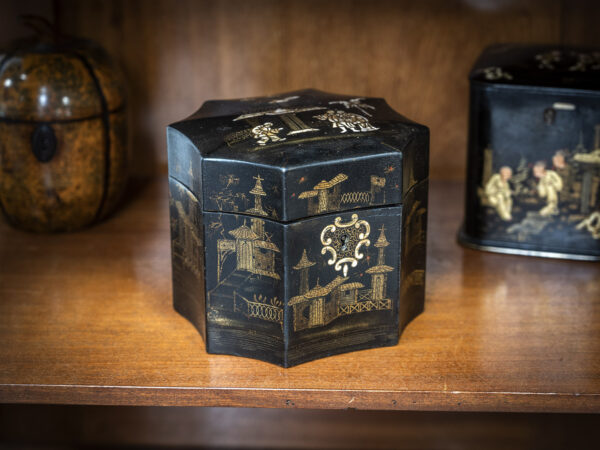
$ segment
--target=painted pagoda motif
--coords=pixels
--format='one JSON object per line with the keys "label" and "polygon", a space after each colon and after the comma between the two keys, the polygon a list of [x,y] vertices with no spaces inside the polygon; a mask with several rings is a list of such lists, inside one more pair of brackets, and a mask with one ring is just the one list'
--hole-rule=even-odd
{"label": "painted pagoda motif", "polygon": [[[253,217],[250,221],[252,226],[248,226],[246,221],[239,227],[228,232],[233,239],[218,239],[217,244],[217,278],[219,282],[222,277],[223,264],[226,257],[233,253],[236,255],[236,270],[243,271],[276,279],[281,279],[275,268],[275,254],[280,252],[279,248],[272,242],[264,229],[264,220]],[[254,194],[255,202],[254,207],[247,210],[248,213],[267,216],[262,206],[262,199],[266,194],[262,186],[263,179],[259,175],[253,178],[257,181],[249,193]]]}
{"label": "painted pagoda motif", "polygon": [[[265,220],[259,217],[244,218],[242,225],[227,231],[219,221],[218,223],[222,235],[227,237],[217,240],[217,253],[216,286],[208,292],[211,318],[219,317],[223,320],[239,319],[240,314],[248,318],[277,323],[283,327],[283,313],[282,302],[277,295],[272,295],[274,283],[282,278],[277,270],[276,259],[281,250],[271,239],[272,235],[265,230]],[[254,176],[255,186],[248,192],[254,196],[254,206],[244,212],[259,216],[268,216],[261,201],[267,196],[262,184],[264,180],[261,175]]]}
{"label": "painted pagoda motif", "polygon": [[395,269],[385,264],[385,259],[384,252],[386,247],[390,245],[386,238],[384,225],[382,226],[379,237],[374,245],[378,250],[378,260],[377,265],[367,269],[366,273],[371,275],[372,296],[372,300],[382,300],[386,297],[387,274]]}
{"label": "painted pagoda motif", "polygon": [[306,293],[309,289],[309,278],[308,269],[316,264],[316,263],[308,259],[306,249],[304,249],[301,259],[293,268],[295,270],[300,271],[300,294]]}
{"label": "painted pagoda motif", "polygon": [[387,280],[388,274],[395,269],[385,264],[385,248],[390,245],[385,236],[385,229],[382,225],[375,246],[378,250],[378,256],[377,265],[371,267],[364,272],[371,275],[371,285],[368,289],[360,282],[350,280],[348,276],[338,276],[328,283],[322,286],[319,279],[313,288],[309,289],[309,270],[315,263],[309,260],[305,249],[300,260],[292,269],[300,272],[300,290],[298,295],[291,298],[288,304],[293,308],[293,327],[295,332],[307,329],[325,326],[342,316],[359,313],[382,310],[392,310],[392,304],[391,299],[387,298]]}
{"label": "painted pagoda motif", "polygon": [[265,180],[259,175],[253,178],[257,181],[256,182],[255,186],[248,192],[253,195],[255,200],[255,204],[253,208],[248,209],[246,212],[255,215],[268,216],[267,212],[263,209],[262,202],[262,197],[267,195],[263,188],[262,183]]}

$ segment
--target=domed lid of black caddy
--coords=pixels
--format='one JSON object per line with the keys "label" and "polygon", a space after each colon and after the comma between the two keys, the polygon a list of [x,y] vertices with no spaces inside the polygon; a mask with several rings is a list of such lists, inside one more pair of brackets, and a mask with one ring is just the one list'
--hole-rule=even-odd
{"label": "domed lid of black caddy", "polygon": [[470,74],[470,80],[498,84],[534,86],[591,90],[600,90],[600,49],[554,45],[510,44],[497,44],[486,48],[476,62]]}
{"label": "domed lid of black caddy", "polygon": [[[393,111],[383,99],[336,95],[313,90],[303,90],[268,97],[206,102],[193,116],[169,126],[169,175],[194,190],[195,182],[189,178],[202,176],[202,192],[193,192],[203,198],[203,210],[239,213],[285,221],[318,214],[389,204],[400,204],[408,184],[427,178],[428,129],[405,118]],[[201,168],[188,167],[177,156],[188,143],[198,151]],[[426,143],[418,148],[415,142]],[[407,167],[411,173],[403,173]]]}

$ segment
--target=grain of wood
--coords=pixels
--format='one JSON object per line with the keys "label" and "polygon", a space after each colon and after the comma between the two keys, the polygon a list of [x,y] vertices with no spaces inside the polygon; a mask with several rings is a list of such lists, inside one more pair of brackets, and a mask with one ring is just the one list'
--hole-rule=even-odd
{"label": "grain of wood", "polygon": [[234,406],[297,408],[440,410],[471,411],[600,412],[600,368],[596,362],[600,346],[600,267],[597,263],[571,262],[484,253],[460,248],[454,238],[462,212],[462,187],[455,183],[433,183],[430,202],[426,311],[405,330],[398,346],[344,354],[284,369],[259,361],[229,356],[207,355],[198,332],[171,308],[171,280],[166,179],[140,186],[116,216],[93,228],[73,234],[35,235],[11,229],[3,221],[0,230],[0,402],[88,404]]}
{"label": "grain of wood", "polygon": [[[577,27],[582,15],[593,16],[589,7],[579,12],[577,5],[583,1],[570,2],[562,9],[560,0],[542,1],[537,0],[481,2],[473,0],[381,1],[256,0],[252,1],[142,1],[137,0],[92,2],[57,0],[58,21],[64,31],[96,39],[120,60],[130,80],[136,172],[147,175],[163,171],[166,164],[165,125],[190,115],[207,99],[250,97],[312,87],[326,91],[386,98],[394,109],[431,128],[431,174],[433,178],[461,179],[465,173],[468,96],[467,74],[473,62],[485,46],[497,42],[561,42],[561,26]],[[586,19],[584,31],[578,30],[579,40],[590,40],[599,20]],[[563,22],[560,15],[563,10],[574,18]]]}

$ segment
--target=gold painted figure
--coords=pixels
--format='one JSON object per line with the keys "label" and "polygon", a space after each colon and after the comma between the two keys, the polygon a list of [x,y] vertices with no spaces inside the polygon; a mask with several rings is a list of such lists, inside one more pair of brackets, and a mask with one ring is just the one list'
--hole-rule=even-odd
{"label": "gold painted figure", "polygon": [[557,215],[559,213],[558,204],[558,193],[563,189],[563,181],[556,171],[546,169],[546,162],[540,161],[533,166],[533,173],[535,177],[539,179],[537,187],[538,194],[541,198],[545,198],[547,203],[539,212],[541,216]]}
{"label": "gold painted figure", "polygon": [[378,130],[378,128],[374,127],[369,123],[368,119],[360,115],[339,110],[328,110],[323,114],[314,116],[316,119],[324,121],[329,121],[333,129],[334,128],[339,128],[341,133],[345,133],[349,130],[355,133],[373,131]]}
{"label": "gold painted figure", "polygon": [[364,98],[355,98],[348,100],[332,101],[328,102],[330,105],[335,104],[339,104],[343,105],[347,110],[353,107],[359,110],[367,116],[373,116],[366,109],[374,110],[376,108],[371,105],[367,104],[363,102]]}
{"label": "gold painted figure", "polygon": [[[318,133],[321,128],[313,123],[316,121],[297,115],[304,112],[326,110],[326,106],[308,106],[293,108],[277,107],[273,109],[242,114],[234,118],[234,122],[244,120],[251,127],[230,133],[224,137],[225,141],[230,148],[249,139],[254,138],[259,146],[256,150],[271,143],[277,143],[291,139],[295,142],[302,142],[306,133]],[[329,109],[322,114],[312,117],[312,119],[328,122],[332,128],[338,128],[343,134],[349,130],[355,133],[365,132],[378,130],[379,128],[372,126],[366,116],[372,117],[372,113],[366,110],[375,110],[374,106],[364,103],[362,98],[328,102],[332,104],[342,104],[346,109],[355,108],[362,112],[365,116],[345,111]],[[298,96],[291,96],[281,99],[275,99],[268,103],[274,104],[284,103],[298,98]],[[310,141],[332,139],[331,135],[325,134],[320,136],[318,135],[309,137]],[[273,117],[272,121],[259,124],[260,117]],[[278,128],[275,124],[278,120],[286,127]],[[280,133],[289,137],[279,137]]]}
{"label": "gold painted figure", "polygon": [[273,122],[265,122],[264,124],[256,126],[252,130],[253,137],[257,140],[258,145],[265,146],[269,141],[273,142],[284,141],[287,139],[278,136],[278,133],[284,128],[273,128]]}
{"label": "gold painted figure", "polygon": [[581,229],[585,228],[591,234],[594,239],[600,239],[600,211],[596,211],[591,214],[585,219],[579,223],[576,227],[576,229]]}
{"label": "gold painted figure", "polygon": [[563,150],[557,150],[552,158],[553,169],[560,177],[563,183],[563,189],[560,191],[559,198],[560,202],[572,200],[572,188],[574,175],[572,167],[567,163],[566,158],[567,153]]}
{"label": "gold painted figure", "polygon": [[309,276],[308,269],[316,264],[315,262],[309,260],[307,256],[307,252],[304,248],[301,260],[292,268],[295,270],[300,271],[300,295],[302,295],[309,291]]}
{"label": "gold painted figure", "polygon": [[490,178],[485,187],[485,194],[490,205],[495,208],[500,218],[505,221],[508,221],[512,220],[512,206],[513,202],[512,197],[512,192],[508,182],[512,176],[512,169],[507,166],[502,166],[498,174],[495,174]]}

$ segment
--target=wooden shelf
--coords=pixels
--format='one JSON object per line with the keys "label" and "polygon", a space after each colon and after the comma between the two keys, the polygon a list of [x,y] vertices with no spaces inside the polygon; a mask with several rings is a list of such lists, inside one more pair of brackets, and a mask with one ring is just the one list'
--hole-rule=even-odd
{"label": "wooden shelf", "polygon": [[462,186],[456,183],[432,183],[430,206],[426,311],[405,330],[398,346],[340,355],[285,369],[250,359],[206,354],[200,336],[190,324],[171,309],[170,247],[166,179],[141,185],[115,216],[92,229],[72,234],[38,235],[20,232],[0,222],[0,402],[8,403],[106,404],[111,405],[172,405],[429,410],[600,412],[600,264],[572,262],[492,254],[463,249],[454,242],[462,211]]}

